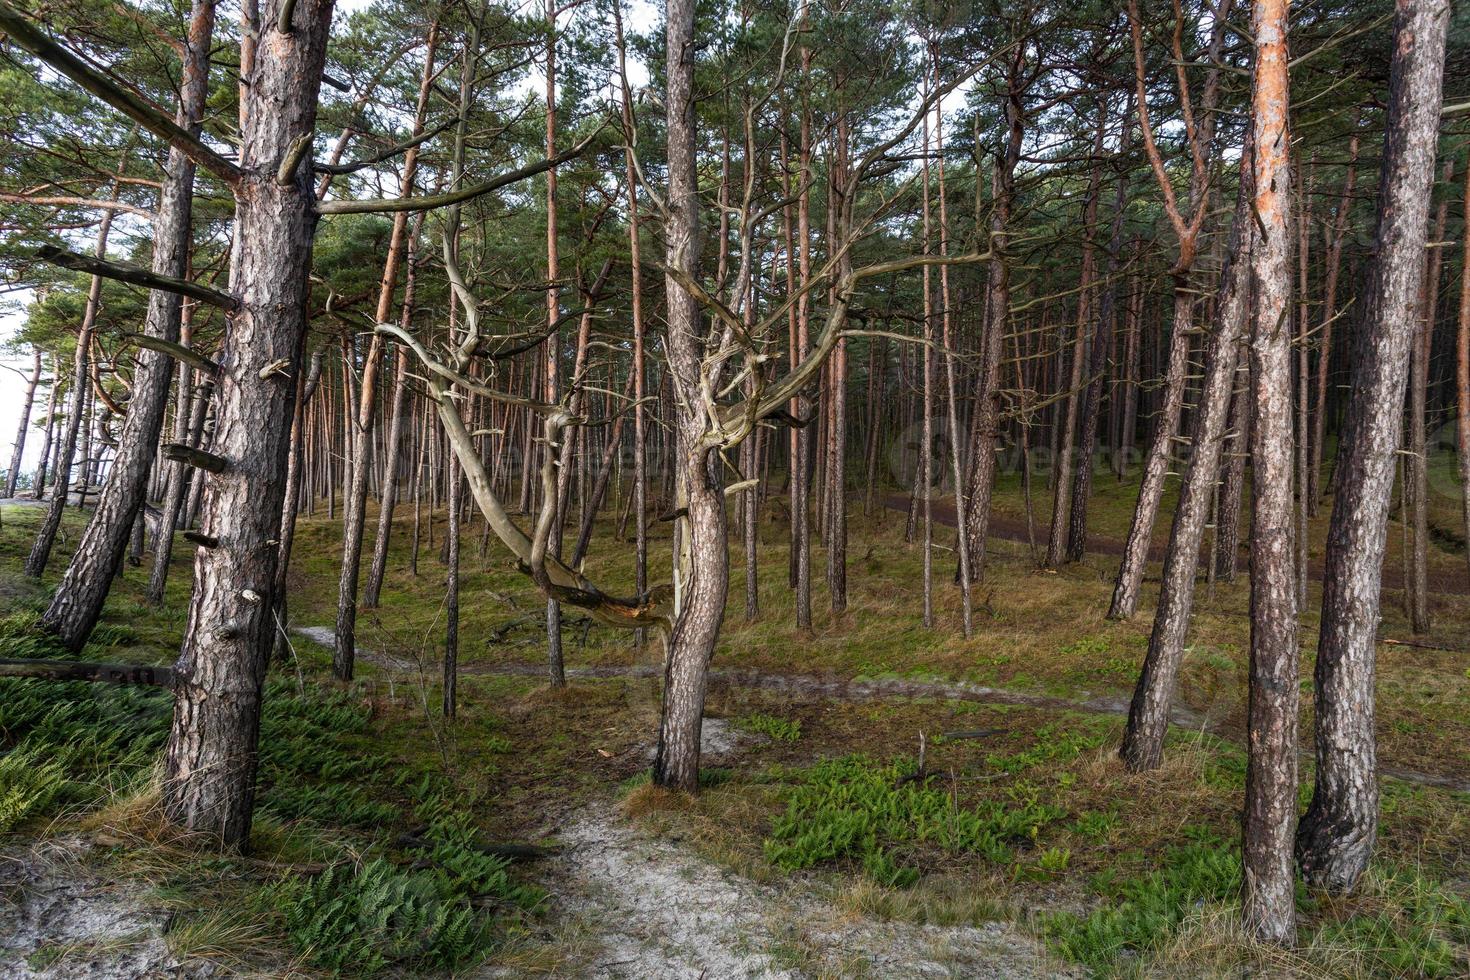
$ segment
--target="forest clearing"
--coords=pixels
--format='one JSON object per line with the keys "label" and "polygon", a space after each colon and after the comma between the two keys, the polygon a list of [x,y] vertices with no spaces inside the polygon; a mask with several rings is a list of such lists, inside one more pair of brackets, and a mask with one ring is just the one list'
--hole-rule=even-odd
{"label": "forest clearing", "polygon": [[1470,323],[1470,8],[1447,1],[1127,0],[1003,3],[392,0],[0,0],[0,274],[0,428],[16,433],[0,493],[0,977],[101,977],[1459,977],[1470,977]]}

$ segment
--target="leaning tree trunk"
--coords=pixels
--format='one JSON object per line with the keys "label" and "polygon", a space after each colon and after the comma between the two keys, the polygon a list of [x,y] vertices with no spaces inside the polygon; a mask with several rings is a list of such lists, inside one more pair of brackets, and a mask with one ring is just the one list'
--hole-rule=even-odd
{"label": "leaning tree trunk", "polygon": [[[83,318],[77,338],[73,368],[72,387],[65,422],[54,467],[53,490],[49,508],[25,564],[25,573],[32,577],[40,577],[46,569],[68,498],[68,487],[88,390],[88,355],[101,297],[102,278],[94,274],[91,280]],[[108,210],[103,215],[99,225],[95,254],[99,259],[105,257],[114,211]],[[115,198],[121,183],[114,183],[113,194]]]}
{"label": "leaning tree trunk", "polygon": [[[175,370],[170,355],[140,347],[130,397],[117,451],[95,510],[51,602],[41,618],[41,626],[55,633],[67,649],[81,649],[97,622],[145,498]],[[153,232],[152,272],[174,279],[185,277],[192,245],[192,205],[195,165],[180,147],[169,149]],[[183,57],[177,124],[191,134],[199,134],[206,100],[216,0],[194,0]],[[151,290],[143,335],[173,344],[179,340],[183,297],[178,292]]]}
{"label": "leaning tree trunk", "polygon": [[213,452],[227,462],[224,471],[207,476],[201,527],[210,544],[197,550],[188,626],[178,663],[174,714],[164,760],[163,809],[170,822],[217,838],[226,846],[242,846],[248,841],[253,807],[261,695],[273,625],[270,614],[295,381],[307,326],[306,304],[315,220],[311,166],[300,166],[278,178],[277,170],[314,131],[318,96],[332,11],[332,0],[297,0],[285,33],[277,22],[283,0],[267,0],[244,31],[257,40],[242,58],[242,76],[248,81],[241,107],[242,120],[231,289],[238,302],[223,343]]}
{"label": "leaning tree trunk", "polygon": [[42,499],[46,482],[55,425],[56,406],[62,385],[58,359],[53,354],[52,361],[52,379],[48,396],[41,448],[37,469],[33,480],[32,497],[37,500]]}
{"label": "leaning tree trunk", "polygon": [[1250,346],[1254,403],[1251,556],[1251,644],[1248,710],[1248,757],[1243,825],[1242,919],[1246,928],[1257,940],[1290,946],[1296,937],[1295,881],[1292,853],[1297,814],[1299,679],[1298,608],[1294,546],[1293,442],[1289,248],[1288,23],[1289,0],[1254,0],[1252,22],[1256,51],[1252,117],[1256,137],[1253,214],[1258,236],[1251,255],[1255,285],[1253,333]]}
{"label": "leaning tree trunk", "polygon": [[[1115,321],[1118,271],[1122,261],[1123,239],[1129,181],[1126,168],[1120,168],[1114,201],[1104,285],[1090,355],[1085,403],[1081,416],[1067,542],[1066,561],[1081,562],[1086,550],[1088,509],[1094,471],[1102,394]],[[1118,152],[1120,159],[1128,154],[1130,127],[1125,118],[1124,127]]]}
{"label": "leaning tree trunk", "polygon": [[1144,664],[1134,692],[1120,755],[1131,772],[1142,772],[1160,765],[1178,672],[1183,661],[1202,542],[1215,489],[1236,372],[1237,345],[1246,321],[1253,243],[1251,210],[1252,182],[1243,162],[1251,160],[1251,138],[1248,132],[1242,155],[1242,174],[1218,306],[1218,327],[1211,335],[1206,349],[1203,389],[1191,436],[1193,449],[1181,489],[1163,569],[1161,589]]}
{"label": "leaning tree trunk", "polygon": [[988,299],[990,311],[981,353],[980,376],[981,394],[971,423],[975,430],[967,493],[966,532],[973,580],[984,578],[987,537],[997,464],[996,456],[1001,418],[1000,372],[1005,336],[1010,323],[1010,291],[1008,259],[1006,255],[1007,230],[1014,193],[1014,174],[1021,155],[1025,115],[1019,78],[1021,67],[1018,54],[1012,65],[1006,99],[1007,140],[1004,154],[996,163],[994,182],[994,203],[990,223],[990,245],[993,255],[989,268]]}
{"label": "leaning tree trunk", "polygon": [[1366,868],[1377,836],[1378,802],[1373,698],[1382,566],[1411,342],[1416,322],[1438,136],[1449,0],[1397,0],[1389,102],[1379,188],[1379,215],[1374,262],[1368,282],[1339,457],[1326,553],[1320,638],[1314,674],[1316,695],[1316,777],[1312,801],[1298,831],[1297,857],[1308,883],[1337,892],[1350,891]]}
{"label": "leaning tree trunk", "polygon": [[[654,784],[687,792],[697,789],[702,722],[708,668],[723,619],[729,575],[725,501],[717,463],[706,440],[706,424],[700,399],[703,344],[698,300],[671,275],[666,276],[669,366],[676,391],[676,460],[687,507],[687,518],[681,521],[680,596],[665,663],[662,713],[653,771]],[[668,173],[667,262],[670,269],[692,276],[697,268],[699,253],[693,75],[695,51],[694,0],[669,0],[667,7],[667,49],[669,56],[667,91]]]}
{"label": "leaning tree trunk", "polygon": [[33,349],[33,371],[27,386],[18,423],[10,467],[7,473],[3,497],[7,499],[14,497],[20,470],[35,395],[42,373],[42,357],[40,347]]}
{"label": "leaning tree trunk", "polygon": [[1246,462],[1249,456],[1249,434],[1252,412],[1249,390],[1249,368],[1245,357],[1239,357],[1229,420],[1229,432],[1225,448],[1216,518],[1215,559],[1214,575],[1225,582],[1234,582],[1238,569],[1241,506],[1244,494]]}
{"label": "leaning tree trunk", "polygon": [[[355,668],[357,603],[371,451],[377,419],[378,377],[382,360],[382,336],[374,332],[365,360],[356,410],[347,407],[344,413],[352,434],[353,453],[349,462],[349,478],[344,496],[343,555],[339,578],[338,605],[334,636],[333,669],[338,679],[351,680]],[[386,323],[391,314],[395,288],[409,230],[409,214],[401,209],[395,215],[379,286],[375,322]],[[435,20],[429,25],[424,65],[412,131],[415,138],[422,135],[430,87],[435,74],[435,57],[438,26]],[[418,145],[412,146],[406,151],[399,180],[404,195],[412,195],[418,162]]]}

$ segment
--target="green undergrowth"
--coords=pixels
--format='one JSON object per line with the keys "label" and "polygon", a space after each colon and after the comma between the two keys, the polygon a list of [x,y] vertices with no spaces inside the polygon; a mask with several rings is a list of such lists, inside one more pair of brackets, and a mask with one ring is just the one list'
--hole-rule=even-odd
{"label": "green undergrowth", "polygon": [[797,870],[840,859],[858,863],[869,878],[881,885],[905,887],[919,881],[924,850],[937,851],[947,855],[972,854],[996,865],[1013,862],[1018,847],[1034,848],[1043,831],[1066,815],[1065,809],[1019,793],[1010,800],[988,800],[962,807],[946,789],[929,786],[908,762],[878,763],[861,756],[851,756],[822,763],[794,777],[785,811],[774,820],[765,845],[766,857],[780,869]]}
{"label": "green undergrowth", "polygon": [[[156,821],[135,816],[156,793],[155,771],[171,713],[171,699],[165,691],[107,684],[0,678],[0,835],[42,828],[47,821],[101,823],[101,838],[113,842],[106,858],[152,878],[160,895],[183,910],[168,928],[184,947],[228,958],[238,950],[216,948],[218,909],[231,908],[250,921],[248,930],[235,920],[228,934],[257,937],[257,949],[291,950],[296,961],[324,973],[363,976],[385,971],[459,970],[482,959],[515,933],[544,899],[542,891],[521,881],[501,858],[484,853],[472,814],[482,800],[428,760],[398,758],[385,751],[373,704],[358,693],[310,677],[280,677],[268,680],[262,712],[254,853],[269,859],[204,854],[155,836]],[[64,651],[35,631],[33,615],[19,614],[0,620],[0,641],[9,657],[58,658]],[[89,657],[128,641],[104,628],[85,651]],[[114,809],[131,822],[124,832],[107,828]],[[174,855],[158,867],[160,847]],[[260,935],[277,939],[259,946]]]}

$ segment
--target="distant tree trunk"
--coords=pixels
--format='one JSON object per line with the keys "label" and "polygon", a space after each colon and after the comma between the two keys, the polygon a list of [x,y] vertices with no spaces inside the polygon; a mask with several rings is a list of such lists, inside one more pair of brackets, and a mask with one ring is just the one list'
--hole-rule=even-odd
{"label": "distant tree trunk", "polygon": [[[115,457],[95,510],[51,602],[41,618],[41,626],[54,633],[69,650],[80,650],[97,622],[145,498],[175,370],[173,359],[159,351],[138,349],[130,399]],[[153,230],[152,272],[178,280],[187,273],[192,245],[192,211],[195,165],[179,147],[169,149]],[[215,0],[194,0],[183,56],[177,124],[191,134],[199,134],[208,89],[209,59],[214,30]],[[152,290],[149,297],[143,335],[176,344],[180,335],[182,296],[172,291]]]}
{"label": "distant tree trunk", "polygon": [[55,427],[56,408],[63,382],[59,367],[59,361],[54,354],[52,360],[52,378],[47,400],[46,417],[38,466],[33,480],[32,497],[38,500],[42,499],[46,483]]}
{"label": "distant tree trunk", "polygon": [[448,493],[448,519],[446,531],[447,557],[445,608],[445,641],[443,667],[442,711],[446,718],[454,719],[457,709],[457,674],[460,602],[460,576],[461,504],[462,499],[459,461],[452,454],[447,454],[447,464],[450,474]]}
{"label": "distant tree trunk", "polygon": [[[355,661],[355,632],[362,543],[366,518],[366,500],[377,411],[378,380],[382,361],[383,336],[374,331],[364,360],[358,400],[344,400],[344,418],[352,447],[343,505],[343,558],[340,572],[333,663],[334,674],[343,681],[352,679]],[[381,323],[390,320],[397,281],[409,231],[409,213],[401,210],[395,214],[379,286],[374,322]],[[438,21],[429,23],[425,56],[412,130],[414,137],[422,135],[430,91],[436,74],[435,60],[438,32]],[[412,195],[418,167],[418,146],[411,146],[405,154],[399,181],[403,195]]]}
{"label": "distant tree trunk", "polygon": [[1246,928],[1257,940],[1290,946],[1296,938],[1295,881],[1292,852],[1297,813],[1299,682],[1298,603],[1294,548],[1293,439],[1290,304],[1288,13],[1290,0],[1255,0],[1252,6],[1252,26],[1256,50],[1252,117],[1256,132],[1254,210],[1258,238],[1252,251],[1255,286],[1255,316],[1251,343],[1252,389],[1254,403],[1251,556],[1251,644],[1248,716],[1248,760],[1243,825],[1242,917]]}
{"label": "distant tree trunk", "polygon": [[1313,430],[1308,476],[1308,495],[1309,515],[1315,516],[1322,497],[1321,473],[1325,451],[1329,374],[1334,324],[1337,314],[1337,292],[1343,247],[1351,213],[1356,180],[1356,165],[1359,149],[1359,139],[1356,131],[1357,117],[1353,115],[1354,130],[1349,139],[1349,156],[1342,194],[1339,200],[1325,259],[1326,277],[1324,285],[1313,419]]}
{"label": "distant tree trunk", "polygon": [[[154,545],[154,553],[147,595],[150,602],[158,606],[164,602],[167,579],[171,561],[174,534],[178,527],[191,481],[195,471],[180,461],[169,482],[159,522],[158,537]],[[214,385],[213,378],[201,377],[193,395],[184,423],[184,430],[179,442],[192,447],[201,448],[204,425]]]}
{"label": "distant tree trunk", "polygon": [[1382,565],[1410,348],[1415,333],[1441,106],[1449,0],[1397,0],[1384,149],[1381,159],[1375,258],[1368,282],[1339,457],[1326,554],[1320,639],[1314,674],[1316,695],[1316,778],[1313,797],[1298,834],[1297,857],[1308,883],[1337,893],[1351,890],[1366,867],[1376,839],[1378,803],[1373,697]]}
{"label": "distant tree trunk", "polygon": [[[677,393],[675,417],[677,441],[676,458],[689,516],[681,522],[681,553],[678,558],[679,609],[671,632],[665,666],[662,713],[653,771],[653,784],[686,792],[697,789],[702,723],[708,669],[723,618],[729,577],[725,503],[718,465],[704,441],[706,425],[700,402],[702,344],[699,301],[671,275],[666,277],[669,367]],[[668,267],[691,277],[697,268],[699,252],[698,188],[695,168],[696,146],[693,87],[695,47],[693,0],[667,0],[667,76],[668,212],[665,225]]]}
{"label": "distant tree trunk", "polygon": [[1461,288],[1459,305],[1456,362],[1457,412],[1457,444],[1464,532],[1467,543],[1466,556],[1470,562],[1470,166],[1467,167],[1463,200],[1464,214],[1462,252]]}
{"label": "distant tree trunk", "polygon": [[1160,595],[1144,664],[1131,701],[1129,717],[1120,753],[1130,771],[1139,772],[1156,768],[1161,762],[1178,672],[1183,660],[1190,621],[1201,545],[1215,488],[1236,371],[1237,352],[1247,315],[1253,241],[1251,222],[1252,180],[1246,168],[1253,152],[1249,133],[1242,154],[1242,177],[1221,281],[1217,328],[1210,335],[1205,354],[1204,384],[1191,435],[1193,449],[1186,469],[1165,558]]}
{"label": "distant tree trunk", "polygon": [[[961,593],[961,620],[963,637],[969,638],[973,631],[972,566],[968,537],[963,531],[967,524],[965,509],[963,443],[959,415],[959,389],[956,376],[955,353],[956,342],[948,266],[940,265],[941,342],[944,349],[946,412],[950,461],[956,511],[957,578]],[[937,161],[939,236],[939,250],[942,257],[949,256],[949,228],[945,182],[943,143],[943,98],[936,98],[936,144],[940,150]],[[936,87],[939,83],[939,50],[937,42],[931,42],[930,48],[932,69]]]}
{"label": "distant tree trunk", "polygon": [[307,370],[299,386],[295,405],[287,461],[287,473],[280,525],[277,565],[275,572],[273,592],[274,612],[273,659],[280,660],[288,641],[286,630],[289,622],[287,579],[295,534],[303,465],[302,452],[302,437],[305,426],[305,410],[314,395],[320,380],[322,364],[322,353],[317,351],[312,353]]}
{"label": "distant tree trunk", "polygon": [[1239,357],[1229,420],[1229,435],[1226,444],[1216,521],[1215,576],[1227,582],[1234,582],[1237,573],[1240,538],[1240,520],[1252,413],[1249,392],[1249,369],[1246,357]]}
{"label": "distant tree trunk", "polygon": [[1021,75],[1023,54],[1012,55],[1006,91],[1006,137],[1004,149],[995,167],[994,198],[990,222],[990,247],[993,253],[989,265],[988,328],[984,336],[979,366],[981,394],[972,423],[976,431],[969,475],[966,529],[974,579],[983,580],[991,504],[997,466],[996,452],[1000,435],[1001,405],[1000,372],[1004,341],[1010,322],[1010,290],[1008,260],[1005,253],[1009,220],[1014,194],[1014,175],[1021,153],[1025,121]]}
{"label": "distant tree trunk", "polygon": [[[241,74],[248,82],[241,104],[241,134],[231,286],[238,303],[224,341],[213,452],[228,461],[224,471],[207,478],[202,530],[218,543],[197,550],[188,627],[178,662],[173,722],[164,755],[163,810],[169,821],[237,848],[248,842],[253,807],[262,684],[271,643],[270,600],[276,562],[294,383],[306,330],[307,280],[315,222],[311,167],[301,167],[282,184],[276,172],[295,144],[313,132],[332,9],[331,0],[297,0],[288,38],[277,29],[279,0],[267,0],[261,11],[246,7],[245,35],[259,40],[242,51]],[[280,358],[289,366],[284,373],[267,370]]]}
{"label": "distant tree trunk", "polygon": [[1091,330],[1093,348],[1102,350],[1102,327],[1093,322],[1092,294],[1095,259],[1094,229],[1096,224],[1107,118],[1107,101],[1099,96],[1096,106],[1097,123],[1092,152],[1094,158],[1083,208],[1083,241],[1073,345],[1066,394],[1059,454],[1054,461],[1055,480],[1052,519],[1046,559],[1047,567],[1058,568],[1070,552],[1071,519],[1074,506],[1074,476],[1081,468],[1076,459],[1078,418],[1084,395],[1092,389],[1085,370],[1089,359],[1087,337]]}
{"label": "distant tree trunk", "polygon": [[[809,392],[802,392],[801,403],[810,422],[796,431],[797,455],[792,478],[796,481],[795,500],[792,516],[792,548],[795,554],[795,615],[797,628],[811,628],[811,544],[810,509],[811,470],[818,416],[814,402]],[[798,167],[797,238],[799,283],[797,304],[797,361],[806,359],[811,349],[809,332],[811,265],[810,190],[813,179],[811,132],[811,111],[803,95],[801,115]],[[810,78],[812,57],[809,49],[803,48],[801,54],[803,78]]]}
{"label": "distant tree trunk", "polygon": [[[363,590],[362,605],[367,608],[376,608],[379,602],[382,583],[385,576],[393,517],[398,498],[399,466],[404,430],[404,410],[409,354],[400,344],[397,352],[388,435],[385,451],[384,481],[380,496],[380,513],[372,560]],[[408,237],[406,248],[406,271],[400,323],[405,330],[409,328],[415,301],[417,241],[422,229],[424,213],[420,212]]]}
{"label": "distant tree trunk", "polygon": [[19,418],[10,467],[7,473],[3,496],[7,499],[14,498],[21,465],[36,391],[39,384],[42,372],[42,355],[39,347],[34,347],[33,352],[33,371],[27,386]]}
{"label": "distant tree trunk", "polygon": [[[1427,633],[1431,626],[1429,602],[1428,569],[1429,532],[1428,515],[1427,399],[1430,382],[1430,368],[1443,248],[1434,248],[1429,254],[1423,285],[1416,334],[1410,356],[1408,440],[1406,495],[1412,523],[1412,551],[1408,581],[1409,615],[1412,633]],[[1431,240],[1439,243],[1444,237],[1450,195],[1446,192],[1438,207]],[[1453,175],[1453,161],[1446,161],[1443,179],[1447,186]]]}
{"label": "distant tree trunk", "polygon": [[[1120,166],[1115,197],[1104,285],[1089,360],[1085,403],[1081,415],[1066,554],[1067,561],[1081,561],[1086,551],[1088,510],[1093,478],[1103,390],[1115,324],[1118,271],[1122,263],[1124,220],[1126,215],[1129,180],[1126,168]],[[1118,153],[1118,158],[1126,158],[1129,151],[1131,128],[1125,117]]]}
{"label": "distant tree trunk", "polygon": [[[921,433],[917,464],[916,496],[921,494],[922,536],[922,623],[927,629],[934,626],[933,555],[933,426],[934,366],[933,347],[935,342],[932,271],[926,264],[922,271],[922,347]],[[922,172],[923,186],[923,249],[926,256],[931,250],[930,120],[926,112],[923,124]],[[926,74],[923,95],[928,98],[928,78]]]}
{"label": "distant tree trunk", "polygon": [[[101,296],[102,278],[94,275],[91,280],[83,317],[76,341],[70,397],[54,470],[53,490],[49,508],[25,564],[25,574],[38,579],[45,571],[68,499],[68,488],[88,391],[89,353]],[[104,258],[115,211],[104,211],[99,223],[95,252],[97,258]],[[121,183],[114,182],[112,196],[116,199]],[[85,480],[86,467],[84,460],[82,471]]]}

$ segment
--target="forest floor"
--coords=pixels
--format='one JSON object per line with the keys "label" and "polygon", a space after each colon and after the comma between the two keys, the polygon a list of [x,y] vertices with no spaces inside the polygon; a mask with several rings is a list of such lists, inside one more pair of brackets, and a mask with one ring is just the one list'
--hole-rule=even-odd
{"label": "forest floor", "polygon": [[[542,602],[474,521],[465,535],[459,718],[446,724],[439,713],[443,519],[422,522],[417,574],[410,572],[412,511],[400,513],[381,609],[362,611],[358,679],[344,686],[328,678],[341,526],[320,510],[303,518],[290,593],[295,662],[274,669],[263,723],[261,789],[252,854],[227,858],[165,835],[156,819],[153,761],[167,723],[167,694],[87,685],[0,681],[0,935],[0,975],[77,976],[139,954],[168,975],[430,973],[630,977],[1192,975],[1465,976],[1470,966],[1470,600],[1451,591],[1433,596],[1434,630],[1412,636],[1390,579],[1381,634],[1378,704],[1384,819],[1377,861],[1357,896],[1338,900],[1301,892],[1302,945],[1290,953],[1253,947],[1234,930],[1248,620],[1247,582],[1202,584],[1164,768],[1144,776],[1125,775],[1113,756],[1153,610],[1126,624],[1103,619],[1117,558],[1106,547],[1126,531],[1132,488],[1101,480],[1093,507],[1094,548],[1085,561],[1053,572],[1036,569],[1025,541],[997,534],[976,592],[976,635],[963,639],[949,551],[937,552],[935,628],[920,624],[921,551],[904,542],[901,512],[853,515],[847,612],[833,616],[819,586],[812,632],[795,630],[780,500],[761,523],[760,616],[745,622],[742,549],[732,543],[732,596],[708,703],[703,792],[690,799],[646,785],[661,686],[657,651],[567,615],[568,688],[545,685]],[[184,625],[189,549],[180,546],[165,607],[142,602],[146,569],[126,569],[86,657],[151,663],[171,660]],[[34,584],[18,572],[40,512],[0,507],[0,644],[8,656],[53,655],[30,626],[55,576]],[[629,552],[602,526],[586,570],[617,592],[632,578]],[[1450,505],[1436,510],[1435,574],[1449,581],[1466,567]],[[1310,747],[1311,674],[1320,587],[1314,582],[1303,620],[1303,747]],[[483,854],[484,842],[535,842],[551,853],[510,867]],[[998,523],[1026,527],[1018,487],[1001,486]],[[93,902],[117,924],[76,927],[73,912]],[[651,545],[655,579],[668,568],[663,538]],[[1388,566],[1402,562],[1394,524]],[[1327,507],[1312,534],[1319,555]]]}

